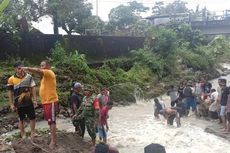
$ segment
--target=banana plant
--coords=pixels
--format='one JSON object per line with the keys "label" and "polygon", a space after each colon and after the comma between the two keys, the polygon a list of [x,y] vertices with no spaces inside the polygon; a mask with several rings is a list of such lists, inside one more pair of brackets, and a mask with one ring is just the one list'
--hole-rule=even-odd
{"label": "banana plant", "polygon": [[10,0],[3,0],[0,5],[0,14],[2,14],[2,13],[9,4]]}

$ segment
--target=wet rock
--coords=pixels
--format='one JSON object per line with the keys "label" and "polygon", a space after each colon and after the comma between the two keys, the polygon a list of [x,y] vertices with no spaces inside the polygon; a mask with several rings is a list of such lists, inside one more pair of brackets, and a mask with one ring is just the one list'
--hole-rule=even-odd
{"label": "wet rock", "polygon": [[6,128],[4,127],[0,129],[0,133],[2,133],[0,134],[8,132]]}
{"label": "wet rock", "polygon": [[61,109],[59,113],[60,114],[64,116],[68,116],[68,113],[66,109]]}
{"label": "wet rock", "polygon": [[206,127],[204,131],[208,133],[213,134],[220,137],[227,139],[228,139],[228,135],[225,134],[219,131],[218,131],[211,127],[207,127],[207,129]]}
{"label": "wet rock", "polygon": [[166,153],[165,147],[159,144],[153,143],[149,145],[144,148],[144,153]]}
{"label": "wet rock", "polygon": [[14,123],[13,128],[16,129],[18,128],[18,122],[16,123]]}
{"label": "wet rock", "polygon": [[9,113],[10,113],[11,110],[10,110],[9,106],[3,106],[5,107],[1,107],[0,110],[0,116],[4,116]]}
{"label": "wet rock", "polygon": [[0,141],[0,153],[15,153],[12,147],[8,145],[3,143],[3,141]]}
{"label": "wet rock", "polygon": [[10,124],[9,124],[7,128],[8,131],[12,131],[14,128],[14,126]]}

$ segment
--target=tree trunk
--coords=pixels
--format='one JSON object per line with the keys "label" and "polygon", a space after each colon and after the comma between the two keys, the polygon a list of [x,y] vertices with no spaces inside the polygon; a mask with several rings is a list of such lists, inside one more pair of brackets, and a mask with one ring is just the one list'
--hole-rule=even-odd
{"label": "tree trunk", "polygon": [[54,34],[59,34],[58,27],[58,18],[57,11],[54,11],[53,16],[53,23],[54,25],[53,26]]}

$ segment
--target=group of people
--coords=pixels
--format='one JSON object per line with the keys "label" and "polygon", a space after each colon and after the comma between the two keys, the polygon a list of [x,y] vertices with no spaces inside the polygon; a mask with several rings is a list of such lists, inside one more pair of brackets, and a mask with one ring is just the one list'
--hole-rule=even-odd
{"label": "group of people", "polygon": [[107,136],[106,132],[109,130],[108,121],[107,123],[108,116],[108,112],[113,106],[113,102],[110,100],[109,95],[109,91],[105,88],[101,89],[101,91],[99,94],[95,95],[95,89],[91,86],[87,85],[83,86],[81,83],[77,82],[73,85],[73,87],[70,99],[70,103],[71,115],[73,124],[75,127],[75,131],[82,137],[84,137],[85,130],[85,126],[86,127],[93,144],[95,144],[96,138],[96,133],[97,131],[99,135],[99,139],[103,141],[105,143],[107,143]]}
{"label": "group of people", "polygon": [[[15,112],[17,112],[19,121],[19,126],[21,138],[26,138],[25,127],[25,121],[26,117],[30,120],[31,136],[30,136],[32,141],[37,134],[35,131],[35,120],[36,118],[35,109],[38,105],[37,100],[36,90],[35,88],[36,84],[31,74],[30,73],[37,75],[41,78],[39,91],[39,95],[40,99],[43,109],[44,117],[47,121],[50,128],[51,136],[51,140],[49,146],[50,149],[54,149],[57,145],[56,124],[56,119],[58,112],[58,98],[56,86],[56,75],[51,69],[50,63],[46,59],[40,63],[40,68],[25,67],[21,61],[17,62],[12,66],[14,66],[15,74],[8,78],[7,85],[10,108]],[[94,150],[96,152],[101,149],[107,150],[111,152],[117,153],[118,151],[110,146],[106,145],[107,141],[107,132],[109,128],[107,120],[109,116],[108,115],[108,111],[113,108],[113,103],[109,97],[109,91],[105,88],[101,89],[101,92],[97,95],[95,95],[95,89],[91,86],[87,85],[83,86],[80,82],[76,82],[73,86],[69,102],[70,104],[71,115],[73,124],[75,127],[75,131],[82,137],[84,138],[85,126],[92,140],[92,144],[95,145],[96,137],[96,132],[98,132],[99,137],[101,141],[104,145],[100,143],[98,145]]]}
{"label": "group of people", "polygon": [[162,114],[167,120],[171,114],[175,114],[179,113],[181,117],[182,115],[189,116],[190,110],[198,117],[202,117],[214,119],[219,119],[219,122],[222,126],[223,131],[230,134],[230,89],[227,85],[227,80],[223,78],[218,78],[218,85],[217,90],[213,88],[212,84],[203,77],[196,82],[189,80],[182,81],[177,88],[172,85],[170,85],[168,89],[167,94],[170,98],[171,102],[171,108],[166,108],[164,104],[159,102],[158,103],[158,99],[154,100],[155,102],[155,117],[158,117],[158,114]]}

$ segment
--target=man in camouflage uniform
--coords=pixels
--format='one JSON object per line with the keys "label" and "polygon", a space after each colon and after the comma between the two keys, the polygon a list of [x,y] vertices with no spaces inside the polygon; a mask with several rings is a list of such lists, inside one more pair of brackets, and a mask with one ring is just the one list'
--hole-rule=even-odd
{"label": "man in camouflage uniform", "polygon": [[[98,114],[96,108],[95,110],[95,105],[94,101],[95,97],[93,95],[93,91],[92,87],[88,86],[84,88],[84,93],[85,95],[83,99],[82,104],[75,115],[73,116],[72,121],[75,127],[80,125],[80,121],[81,123],[83,119],[85,122],[85,123],[88,133],[90,136],[92,140],[93,145],[95,145],[96,136],[95,127],[96,122],[98,119],[96,114]],[[84,133],[84,131],[81,132]]]}

